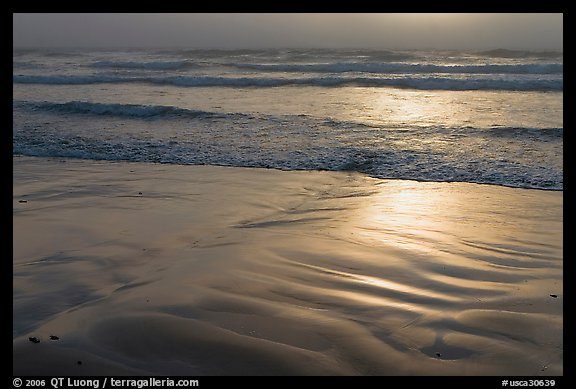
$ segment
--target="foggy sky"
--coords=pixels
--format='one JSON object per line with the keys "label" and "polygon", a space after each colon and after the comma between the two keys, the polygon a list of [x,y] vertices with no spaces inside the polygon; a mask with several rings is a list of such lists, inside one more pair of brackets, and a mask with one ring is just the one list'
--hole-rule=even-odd
{"label": "foggy sky", "polygon": [[435,48],[440,49],[489,49],[502,48],[526,50],[562,50],[563,40],[563,14],[338,14],[96,14],[69,14],[13,14],[13,44],[15,48],[38,47],[84,47],[88,48],[149,47],[159,48],[172,47],[197,48],[361,48],[402,49]]}

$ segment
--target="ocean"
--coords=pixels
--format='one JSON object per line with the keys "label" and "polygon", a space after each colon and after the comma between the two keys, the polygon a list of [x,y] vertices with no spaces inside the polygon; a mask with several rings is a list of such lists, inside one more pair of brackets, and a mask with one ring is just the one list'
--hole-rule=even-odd
{"label": "ocean", "polygon": [[381,178],[444,182],[466,182],[550,190],[563,190],[563,53],[508,50],[458,51],[289,49],[259,50],[35,50],[13,49],[13,155],[193,165],[213,165],[302,170],[354,171]]}

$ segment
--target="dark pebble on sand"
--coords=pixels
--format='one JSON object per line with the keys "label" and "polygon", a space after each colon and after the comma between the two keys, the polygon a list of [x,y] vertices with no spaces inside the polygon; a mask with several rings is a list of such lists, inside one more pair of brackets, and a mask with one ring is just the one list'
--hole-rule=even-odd
{"label": "dark pebble on sand", "polygon": [[27,200],[20,200],[17,202],[22,203],[27,203]]}
{"label": "dark pebble on sand", "polygon": [[50,340],[57,340],[61,339],[59,337],[54,335],[50,335]]}
{"label": "dark pebble on sand", "polygon": [[29,341],[33,343],[40,343],[40,340],[36,337],[29,337]]}
{"label": "dark pebble on sand", "polygon": [[550,297],[556,298],[559,297],[555,294],[550,294]]}

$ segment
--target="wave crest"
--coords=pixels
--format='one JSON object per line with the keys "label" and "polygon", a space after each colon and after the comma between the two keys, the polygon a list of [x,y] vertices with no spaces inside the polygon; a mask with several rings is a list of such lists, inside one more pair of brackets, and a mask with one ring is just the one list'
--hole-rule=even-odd
{"label": "wave crest", "polygon": [[497,58],[559,58],[563,57],[563,53],[556,51],[533,51],[517,50],[505,49],[499,48],[501,49],[496,49],[477,52],[476,54],[482,56]]}
{"label": "wave crest", "polygon": [[336,77],[332,76],[305,78],[239,77],[234,78],[224,77],[196,76],[136,77],[96,75],[13,75],[13,82],[27,84],[52,84],[61,85],[109,83],[130,83],[135,82],[172,85],[184,87],[274,87],[294,85],[299,85],[323,87],[334,87],[350,85],[373,87],[386,87],[425,90],[499,90],[522,91],[563,91],[563,79],[514,79],[472,78],[460,79],[437,77],[400,77],[394,78],[372,77]]}
{"label": "wave crest", "polygon": [[389,63],[325,63],[291,64],[282,63],[278,64],[266,63],[231,63],[227,66],[271,72],[324,72],[335,73],[358,72],[388,74],[407,73],[411,74],[430,73],[473,74],[563,74],[563,64],[554,63],[542,64],[504,64],[482,65],[445,65],[423,64]]}
{"label": "wave crest", "polygon": [[148,62],[126,61],[98,61],[89,65],[90,67],[101,68],[133,69],[163,70],[172,70],[187,69],[199,67],[199,65],[189,61],[181,60],[183,61],[156,61]]}
{"label": "wave crest", "polygon": [[[171,106],[147,105],[104,103],[97,103],[81,101],[72,101],[63,103],[43,102],[14,102],[13,106],[27,108],[36,111],[43,111],[74,114],[81,114],[104,115],[120,117],[145,118],[149,118],[173,116],[195,118],[213,118],[227,116],[226,114],[197,110],[193,110]],[[242,115],[240,114],[227,114],[230,115]]]}

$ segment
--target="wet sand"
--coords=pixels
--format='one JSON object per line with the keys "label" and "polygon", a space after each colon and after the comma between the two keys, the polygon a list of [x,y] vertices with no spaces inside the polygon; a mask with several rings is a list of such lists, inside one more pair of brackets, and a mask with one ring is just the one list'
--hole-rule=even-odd
{"label": "wet sand", "polygon": [[519,189],[462,183],[434,183],[376,179],[354,173],[332,172],[298,172],[206,166],[184,166],[15,157],[13,175],[13,344],[13,375],[527,375],[563,375],[563,291],[562,192]]}

